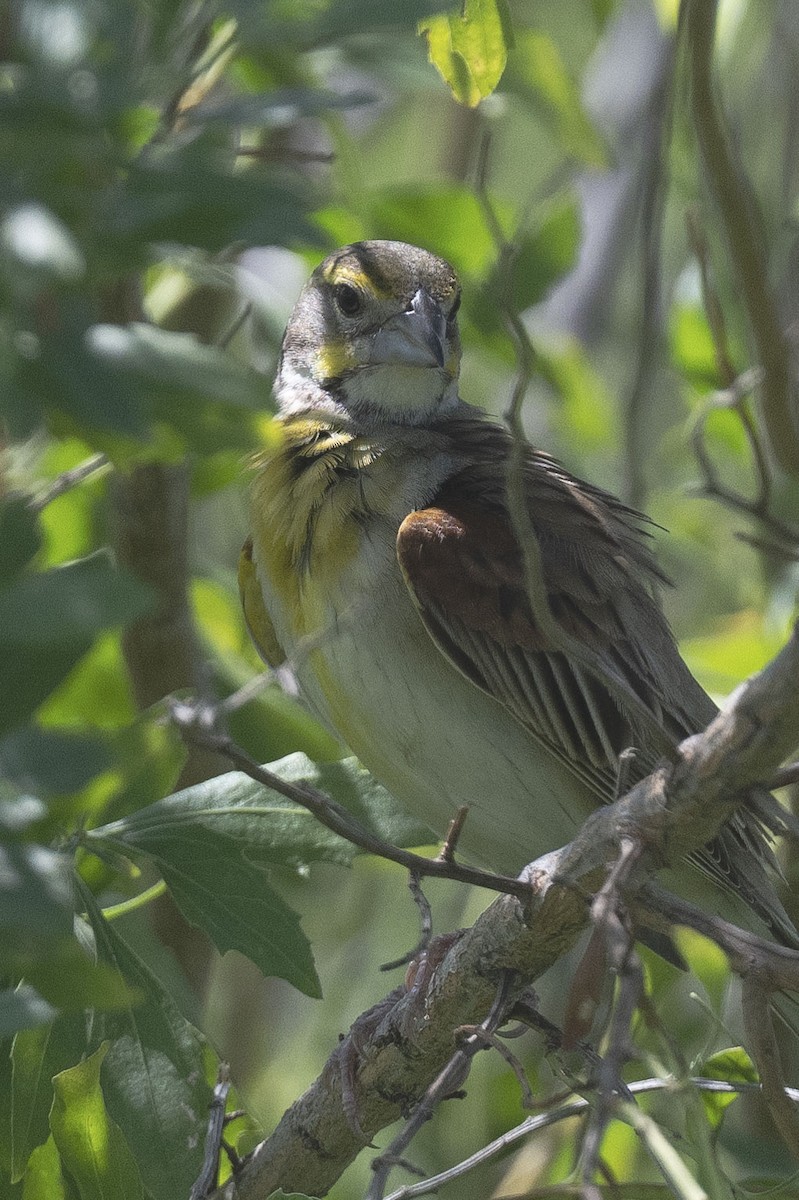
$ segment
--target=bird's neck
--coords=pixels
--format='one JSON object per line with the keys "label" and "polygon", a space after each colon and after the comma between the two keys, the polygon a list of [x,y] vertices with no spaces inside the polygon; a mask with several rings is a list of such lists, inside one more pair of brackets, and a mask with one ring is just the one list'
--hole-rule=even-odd
{"label": "bird's neck", "polygon": [[281,543],[290,567],[302,575],[310,569],[318,549],[324,549],[325,559],[340,555],[346,559],[353,552],[363,532],[375,522],[387,522],[397,528],[407,513],[428,503],[445,480],[461,465],[445,432],[406,426],[357,430],[349,418],[317,410],[285,415],[278,420],[278,444],[257,459],[252,507],[273,541]]}

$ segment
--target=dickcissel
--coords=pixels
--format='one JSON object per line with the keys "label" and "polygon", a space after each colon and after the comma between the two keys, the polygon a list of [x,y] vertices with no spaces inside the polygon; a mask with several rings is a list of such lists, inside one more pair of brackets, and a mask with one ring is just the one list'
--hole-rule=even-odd
{"label": "dickcissel", "polygon": [[[395,241],[370,241],[347,246],[322,261],[303,290],[286,328],[274,392],[280,409],[278,444],[258,458],[251,499],[252,536],[242,553],[240,579],[247,624],[265,660],[274,666],[289,658],[308,704],[400,802],[441,835],[460,805],[470,806],[460,845],[474,860],[514,873],[530,860],[569,841],[592,808],[614,799],[622,751],[634,747],[630,781],[647,774],[662,755],[655,729],[674,743],[705,727],[717,710],[681,659],[655,593],[662,578],[646,543],[645,519],[613,496],[572,476],[543,451],[524,448],[523,485],[528,519],[537,539],[550,612],[574,644],[585,645],[599,671],[550,644],[534,618],[525,581],[524,559],[508,509],[508,465],[513,443],[505,428],[459,398],[459,280],[448,262],[422,249]],[[797,936],[768,879],[770,851],[756,819],[742,810],[693,861],[693,872],[713,882],[714,909],[732,920],[752,924],[796,945]]]}

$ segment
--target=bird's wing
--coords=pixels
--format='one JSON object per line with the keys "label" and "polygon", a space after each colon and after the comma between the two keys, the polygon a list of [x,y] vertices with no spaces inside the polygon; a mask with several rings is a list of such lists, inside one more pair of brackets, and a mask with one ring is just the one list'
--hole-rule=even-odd
{"label": "bird's wing", "polygon": [[[424,624],[437,648],[474,684],[503,704],[536,740],[593,790],[599,802],[613,801],[619,787],[619,754],[630,747],[635,752],[623,779],[627,785],[651,772],[663,752],[651,732],[657,726],[673,745],[712,721],[717,709],[683,663],[659,605],[649,589],[657,576],[633,514],[613,498],[560,473],[549,474],[550,462],[542,460],[543,476],[530,476],[528,494],[530,520],[537,536],[550,613],[573,641],[588,647],[601,670],[596,673],[551,644],[536,622],[528,597],[522,556],[509,516],[492,485],[480,496],[480,477],[471,471],[445,485],[432,506],[408,514],[398,531],[397,554],[403,576]],[[767,879],[766,868],[774,862],[759,821],[741,809],[709,845],[690,858],[713,881],[740,894],[786,944],[798,945],[795,932]]]}
{"label": "bird's wing", "polygon": [[[601,801],[614,798],[620,753],[629,747],[638,748],[634,776],[646,775],[659,755],[641,727],[640,712],[649,715],[673,742],[703,726],[715,709],[681,662],[659,607],[626,560],[621,545],[612,546],[599,526],[590,544],[578,518],[575,541],[538,524],[538,535],[550,611],[569,639],[586,648],[602,670],[596,674],[552,644],[536,622],[526,590],[523,559],[507,513],[458,494],[457,485],[450,485],[437,497],[435,505],[410,514],[401,524],[397,541],[398,561],[422,620],[436,645],[474,684],[500,701],[541,744],[584,780]],[[706,707],[691,719],[682,699],[672,697],[685,675],[687,695]],[[619,696],[626,691],[634,703],[626,706]]]}
{"label": "bird's wing", "polygon": [[253,545],[252,538],[248,538],[241,550],[238,567],[238,579],[240,596],[246,623],[251,637],[261,656],[268,665],[275,668],[281,665],[286,659],[286,655],[278,640],[270,617],[264,605],[261,587],[253,557]]}

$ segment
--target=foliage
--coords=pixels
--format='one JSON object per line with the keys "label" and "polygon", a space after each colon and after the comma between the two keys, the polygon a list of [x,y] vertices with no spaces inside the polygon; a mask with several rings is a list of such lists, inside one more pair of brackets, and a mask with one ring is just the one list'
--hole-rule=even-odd
{"label": "foliage", "polygon": [[[796,479],[775,478],[766,516],[687,494],[699,472],[687,435],[727,379],[684,212],[704,200],[667,17],[620,0],[553,0],[530,6],[475,0],[444,12],[431,0],[185,2],[178,0],[20,0],[0,24],[0,435],[0,1166],[12,1197],[187,1197],[199,1170],[219,1047],[257,1119],[271,1125],[320,1065],[340,1029],[384,992],[376,964],[415,943],[414,908],[400,909],[401,876],[362,857],[296,807],[232,772],[202,782],[155,696],[145,698],[135,670],[136,639],[163,615],[164,582],[139,569],[123,494],[153,471],[189,487],[194,528],[163,512],[163,546],[179,586],[183,558],[209,700],[221,704],[260,669],[239,616],[233,567],[245,531],[241,464],[272,437],[269,380],[292,291],[326,247],[363,236],[417,241],[450,258],[463,277],[464,397],[499,412],[514,383],[515,359],[500,315],[504,306],[527,314],[539,369],[526,402],[528,431],[575,469],[646,507],[673,535],[657,541],[680,591],[668,604],[691,667],[721,693],[765,661],[782,639],[794,598],[786,532],[796,505]],[[776,18],[751,0],[729,17],[717,50],[742,152],[769,238],[769,274],[790,294],[797,181],[790,137],[773,116],[791,95],[790,53],[778,53]],[[426,838],[275,678],[226,716],[232,735],[283,779],[313,781],[375,830],[406,847]],[[689,946],[705,1002],[664,962],[646,959],[666,1027],[712,1077],[751,1083],[751,1065],[722,1029],[726,969],[698,939]],[[737,1180],[785,1172],[779,1150],[725,1097],[714,1096],[681,1132],[692,1155]],[[512,1082],[497,1061],[476,1067],[469,1089],[484,1098],[464,1123],[443,1112],[417,1144],[426,1169],[456,1160],[521,1117]],[[757,486],[756,460],[738,407],[708,416],[703,441],[726,488]],[[735,373],[750,365],[746,323],[714,209],[706,206],[704,237]],[[145,903],[165,890],[188,922],[206,934],[193,989],[152,933]],[[638,1196],[662,1194],[658,1176],[622,1121],[612,1123],[602,1146],[607,1168]],[[543,1136],[518,1190],[552,1186],[571,1170],[574,1134],[555,1127]],[[431,886],[438,926],[473,918],[484,898]],[[618,95],[632,36],[628,22],[638,22],[639,91]],[[642,1027],[635,1069],[662,1065],[659,1036]],[[530,1049],[525,1063],[540,1091],[560,1089],[551,1065]],[[641,272],[659,236],[654,210],[662,222],[655,300]],[[271,246],[267,277],[253,283],[248,247]],[[557,1019],[567,985],[562,974],[541,991]],[[332,1191],[339,1200],[361,1195],[366,1166]],[[681,1110],[670,1100],[650,1109],[663,1126],[680,1124]],[[618,184],[617,212],[602,217],[602,180]],[[773,60],[768,97],[752,83],[766,54]],[[254,975],[231,949],[304,994]],[[797,51],[799,23],[785,15],[783,41]],[[639,138],[633,162],[624,136],[629,124]],[[252,1125],[238,1134],[239,1151],[253,1145]],[[677,80],[673,109],[663,81]]]}

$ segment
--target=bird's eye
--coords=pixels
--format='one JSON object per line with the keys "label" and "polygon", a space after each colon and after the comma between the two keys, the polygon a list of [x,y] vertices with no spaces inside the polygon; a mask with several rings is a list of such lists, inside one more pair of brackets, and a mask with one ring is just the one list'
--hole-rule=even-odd
{"label": "bird's eye", "polygon": [[363,300],[356,288],[344,283],[336,285],[333,290],[333,294],[336,305],[344,316],[353,317],[359,314],[363,307]]}
{"label": "bird's eye", "polygon": [[454,321],[460,308],[462,295],[461,291],[459,289],[451,308],[447,320],[450,322]]}

